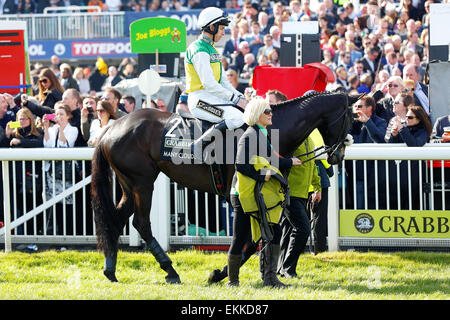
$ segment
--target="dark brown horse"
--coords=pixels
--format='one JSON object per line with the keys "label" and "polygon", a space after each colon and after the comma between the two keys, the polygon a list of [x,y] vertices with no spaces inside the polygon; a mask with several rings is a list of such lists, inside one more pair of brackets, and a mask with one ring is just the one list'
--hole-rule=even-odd
{"label": "dark brown horse", "polygon": [[[166,279],[167,283],[179,283],[180,279],[169,258],[152,234],[150,219],[150,213],[154,183],[161,171],[174,181],[188,188],[211,193],[216,193],[210,179],[209,166],[202,164],[175,164],[170,161],[160,160],[161,141],[165,125],[172,114],[153,109],[142,109],[134,112],[114,122],[102,135],[96,148],[92,163],[92,199],[95,216],[98,246],[104,252],[105,258],[104,274],[111,281],[117,281],[115,274],[119,236],[130,216],[134,213],[133,224],[162,268],[167,274]],[[279,153],[285,157],[292,157],[293,153],[306,137],[317,127],[321,133],[328,151],[328,161],[333,164],[340,162],[344,155],[343,141],[353,120],[350,106],[360,98],[340,93],[313,93],[272,106],[273,114],[271,129],[279,129]],[[122,188],[122,197],[116,206],[113,202],[111,192],[111,167],[114,171]],[[227,167],[225,181],[228,195],[234,171],[234,165],[230,163]]]}

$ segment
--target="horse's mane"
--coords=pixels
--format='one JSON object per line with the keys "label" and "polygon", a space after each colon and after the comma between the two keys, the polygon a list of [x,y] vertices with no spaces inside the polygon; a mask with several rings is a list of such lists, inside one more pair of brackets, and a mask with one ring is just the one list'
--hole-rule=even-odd
{"label": "horse's mane", "polygon": [[275,104],[271,106],[277,108],[281,107],[295,103],[299,103],[300,107],[302,107],[308,102],[314,98],[317,97],[322,97],[339,94],[339,92],[333,91],[317,92],[319,91],[311,91],[299,97],[298,97],[291,99]]}

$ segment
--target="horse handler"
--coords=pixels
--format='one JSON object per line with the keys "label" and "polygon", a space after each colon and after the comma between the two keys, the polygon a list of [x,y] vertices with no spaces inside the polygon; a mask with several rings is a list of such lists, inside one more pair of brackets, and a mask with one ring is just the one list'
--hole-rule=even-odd
{"label": "horse handler", "polygon": [[216,129],[224,133],[226,129],[236,129],[243,125],[242,116],[242,112],[233,106],[236,105],[244,109],[248,102],[240,92],[236,90],[226,78],[221,61],[221,56],[214,45],[225,35],[225,28],[230,22],[225,11],[215,7],[208,7],[199,14],[198,25],[201,30],[201,36],[189,46],[186,52],[185,66],[186,76],[186,91],[188,94],[188,106],[191,112],[195,117],[212,122],[216,124],[205,132],[202,137],[198,138],[192,146],[192,153],[201,146],[203,151]]}
{"label": "horse handler", "polygon": [[320,179],[317,168],[314,161],[315,155],[313,151],[316,148],[310,135],[297,149],[293,155],[299,157],[303,164],[295,167],[290,171],[288,179],[290,190],[290,204],[286,209],[281,219],[280,224],[283,232],[281,239],[281,252],[278,264],[278,273],[287,278],[297,278],[296,268],[300,254],[304,252],[308,238],[310,235],[311,227],[307,213],[307,205],[310,186],[313,186],[314,191],[311,202],[320,202],[321,198],[321,186]]}
{"label": "horse handler", "polygon": [[[233,230],[233,240],[228,253],[228,286],[239,286],[239,271],[241,264],[243,247],[247,242],[250,231],[254,242],[258,241],[262,237],[264,247],[260,255],[263,278],[263,285],[277,288],[287,287],[275,277],[280,248],[281,229],[278,224],[283,208],[282,204],[285,199],[285,194],[279,192],[281,188],[287,188],[287,182],[278,170],[288,170],[294,165],[300,165],[301,161],[297,158],[287,159],[278,157],[274,151],[267,130],[267,126],[272,124],[272,113],[269,103],[261,98],[254,98],[249,103],[244,113],[243,119],[249,126],[239,141],[236,162],[236,171],[233,181],[231,192],[231,203],[234,211]],[[279,163],[279,169],[272,164]],[[265,201],[262,204],[258,199]]]}

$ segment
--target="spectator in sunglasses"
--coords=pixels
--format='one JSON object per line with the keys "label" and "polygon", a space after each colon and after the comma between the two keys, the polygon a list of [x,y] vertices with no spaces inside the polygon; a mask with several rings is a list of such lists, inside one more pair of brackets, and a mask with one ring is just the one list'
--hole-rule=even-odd
{"label": "spectator in sunglasses", "polygon": [[[375,160],[368,160],[366,163],[367,176],[366,177],[363,161],[356,161],[356,171],[353,170],[352,162],[346,163],[346,170],[349,175],[348,179],[352,182],[353,174],[356,178],[357,198],[357,209],[368,208],[375,208],[375,188],[378,188],[379,197],[378,199],[380,206],[384,205],[386,196],[385,189],[385,166],[384,161],[378,161],[376,169],[375,165]],[[387,121],[381,118],[376,115],[376,104],[374,98],[369,96],[363,96],[353,107],[353,112],[357,117],[353,123],[349,133],[354,137],[354,143],[383,143],[387,125]],[[364,195],[365,183],[367,183],[367,203]],[[378,178],[377,185],[375,182],[376,170]]]}
{"label": "spectator in sunglasses", "polygon": [[384,90],[381,94],[386,93],[384,98],[377,102],[376,107],[376,115],[382,118],[388,122],[396,115],[393,110],[394,106],[394,102],[396,98],[405,88],[404,83],[401,77],[397,76],[391,76],[386,83]]}
{"label": "spectator in sunglasses", "polygon": [[[389,162],[390,169],[389,170],[390,174],[389,178],[390,182],[391,208],[396,209],[412,209],[416,210],[420,208],[420,178],[420,169],[423,176],[425,173],[424,163],[421,164],[417,161],[401,161],[398,165],[393,161]],[[421,106],[413,105],[408,107],[405,120],[401,121],[397,120],[395,124],[390,138],[388,143],[405,143],[409,147],[419,147],[424,145],[429,141],[431,132],[431,123],[425,111]],[[397,192],[397,185],[400,185],[400,192]],[[409,185],[411,188],[411,194],[408,198],[409,190]],[[413,100],[412,96],[406,95],[409,99]],[[399,178],[397,175],[398,168],[400,173]],[[400,199],[397,199],[397,194],[400,194]],[[408,200],[411,199],[411,208]]]}
{"label": "spectator in sunglasses", "polygon": [[52,109],[47,113],[53,112],[53,110],[55,103],[62,100],[62,96],[64,89],[55,75],[52,70],[48,68],[44,68],[39,75],[38,81],[39,91],[36,97],[41,105],[37,106],[33,103],[29,101],[28,97],[26,95],[22,95],[22,105],[29,108],[36,115],[35,109],[40,107],[44,107]]}
{"label": "spectator in sunglasses", "polygon": [[395,116],[389,120],[388,126],[386,130],[385,141],[388,142],[393,132],[396,136],[398,133],[399,125],[401,121],[406,121],[406,116],[408,109],[408,107],[414,103],[412,96],[404,93],[400,93],[395,99],[393,112],[394,110]]}
{"label": "spectator in sunglasses", "polygon": [[99,137],[104,130],[108,125],[112,123],[118,118],[114,111],[112,104],[107,101],[103,100],[98,102],[96,110],[97,115],[97,119],[94,119],[90,128],[90,137],[88,141],[88,145],[94,147],[97,143]]}
{"label": "spectator in sunglasses", "polygon": [[419,106],[413,105],[408,107],[405,120],[397,120],[396,127],[397,127],[396,131],[393,131],[389,142],[394,143],[405,143],[411,147],[417,147],[422,146],[429,141],[430,136],[432,131],[431,123],[428,116],[423,108]]}

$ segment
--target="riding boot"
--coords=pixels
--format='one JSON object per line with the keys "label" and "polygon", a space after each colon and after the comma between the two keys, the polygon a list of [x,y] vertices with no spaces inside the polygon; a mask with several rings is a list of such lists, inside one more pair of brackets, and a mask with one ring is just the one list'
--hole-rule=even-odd
{"label": "riding boot", "polygon": [[[213,270],[210,274],[208,280],[208,284],[216,283],[220,282],[228,276],[228,265],[225,265],[222,270],[218,269]],[[245,249],[242,253],[241,266],[246,263],[251,256],[257,251],[258,245],[257,243],[252,242],[247,245]]]}
{"label": "riding boot", "polygon": [[280,253],[280,245],[268,244],[264,249],[264,253],[261,257],[263,260],[262,267],[263,265],[263,287],[285,288],[289,286],[280,281],[276,276],[278,260]]}
{"label": "riding boot", "polygon": [[242,255],[238,255],[228,254],[228,286],[239,286],[239,270],[241,265],[241,261]]}
{"label": "riding boot", "polygon": [[214,125],[204,132],[202,136],[193,142],[191,146],[191,152],[197,160],[202,160],[202,155],[204,150],[209,143],[211,143],[211,138],[215,135],[215,131],[218,130],[223,134],[227,129],[228,128],[226,124],[225,120],[222,121]]}
{"label": "riding boot", "polygon": [[316,255],[323,252],[327,251],[326,244],[324,244],[321,242],[315,240],[314,243],[314,255]]}

